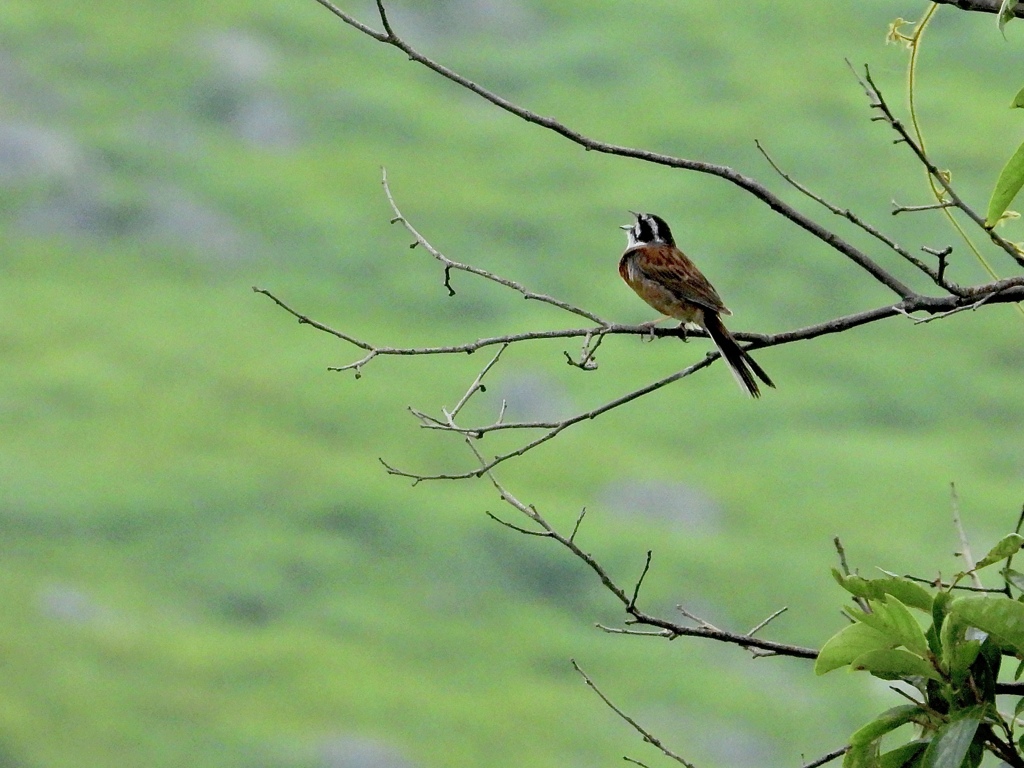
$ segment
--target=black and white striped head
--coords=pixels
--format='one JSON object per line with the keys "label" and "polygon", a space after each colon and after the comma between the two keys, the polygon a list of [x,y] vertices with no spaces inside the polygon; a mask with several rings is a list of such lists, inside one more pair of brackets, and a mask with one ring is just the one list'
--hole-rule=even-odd
{"label": "black and white striped head", "polygon": [[645,213],[630,212],[636,217],[636,223],[629,225],[621,225],[622,229],[627,231],[628,247],[649,244],[658,244],[675,245],[671,230],[665,221],[657,215]]}

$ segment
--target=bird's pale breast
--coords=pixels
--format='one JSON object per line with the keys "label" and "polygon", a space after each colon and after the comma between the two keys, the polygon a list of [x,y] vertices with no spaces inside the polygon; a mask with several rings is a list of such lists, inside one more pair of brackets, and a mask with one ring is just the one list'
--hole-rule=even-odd
{"label": "bird's pale breast", "polygon": [[703,325],[703,311],[696,305],[683,300],[659,283],[646,276],[636,265],[636,252],[627,251],[620,260],[619,271],[621,277],[647,304],[662,314],[684,322]]}

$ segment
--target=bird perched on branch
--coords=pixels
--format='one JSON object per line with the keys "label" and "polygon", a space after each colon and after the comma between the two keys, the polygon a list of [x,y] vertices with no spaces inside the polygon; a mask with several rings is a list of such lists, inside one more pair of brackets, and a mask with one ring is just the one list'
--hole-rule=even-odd
{"label": "bird perched on branch", "polygon": [[624,281],[649,305],[662,314],[681,321],[680,328],[691,323],[705,330],[717,347],[741,388],[752,397],[760,397],[760,392],[754,373],[766,386],[775,386],[767,374],[737,342],[722,322],[721,316],[731,314],[713,286],[690,259],[677,247],[667,223],[657,215],[633,212],[637,222],[620,227],[627,231],[628,245],[619,262],[619,272]]}

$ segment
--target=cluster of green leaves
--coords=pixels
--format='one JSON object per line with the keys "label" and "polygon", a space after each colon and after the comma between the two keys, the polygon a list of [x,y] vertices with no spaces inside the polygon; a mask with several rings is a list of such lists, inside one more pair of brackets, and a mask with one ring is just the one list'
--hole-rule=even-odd
{"label": "cluster of green leaves", "polygon": [[[1024,700],[1020,698],[1012,716],[1003,715],[996,706],[996,686],[1003,656],[1024,660],[1024,575],[1012,568],[1012,559],[1024,543],[1024,538],[1013,532],[999,541],[971,572],[1002,562],[1004,585],[998,592],[955,597],[953,591],[968,574],[960,573],[950,583],[931,590],[910,579],[891,574],[871,580],[834,571],[835,579],[855,597],[858,607],[845,610],[853,622],[831,638],[821,650],[814,669],[819,675],[843,667],[866,672],[886,681],[902,681],[920,692],[920,700],[889,709],[853,734],[843,768],[977,768],[987,750],[1009,763],[1024,746],[1024,735],[1017,740],[1015,728]],[[918,726],[918,737],[883,751],[883,738],[908,723]],[[913,608],[931,618],[932,623],[925,631],[911,612]],[[1023,660],[1014,677],[1019,678],[1024,668]]]}

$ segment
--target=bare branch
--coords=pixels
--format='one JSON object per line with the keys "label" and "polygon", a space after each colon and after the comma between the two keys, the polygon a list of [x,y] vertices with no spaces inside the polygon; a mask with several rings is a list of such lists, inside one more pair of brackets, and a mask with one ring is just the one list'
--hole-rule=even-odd
{"label": "bare branch", "polygon": [[372,345],[330,327],[299,312],[288,305],[267,290],[253,285],[253,292],[267,296],[276,304],[297,319],[300,324],[305,324],[336,337],[362,349],[377,353]]}
{"label": "bare branch", "polygon": [[448,423],[454,427],[454,419],[473,395],[484,389],[482,381],[488,372],[493,368],[500,358],[502,354],[508,347],[509,343],[502,345],[494,356],[486,365],[474,380],[463,396],[456,405],[450,412],[442,408]]}
{"label": "bare branch", "polygon": [[758,181],[724,165],[682,158],[655,152],[595,140],[567,126],[554,118],[541,116],[502,97],[443,65],[418,52],[409,44],[396,35],[387,22],[382,1],[377,3],[385,29],[383,33],[376,31],[339,9],[328,0],[316,0],[323,6],[355,29],[379,41],[393,46],[404,52],[409,58],[515,116],[558,134],[589,151],[629,158],[718,177],[737,186],[763,202],[775,211],[868,271],[873,277],[902,298],[912,295],[912,290],[880,267],[865,253],[786,203]]}
{"label": "bare branch", "polygon": [[[755,648],[777,655],[808,659],[815,659],[818,653],[815,649],[760,639],[749,635],[725,631],[706,624],[699,627],[688,627],[644,612],[636,606],[635,596],[630,595],[614,581],[605,569],[592,555],[581,549],[573,539],[564,535],[554,528],[536,508],[519,500],[500,483],[470,438],[466,438],[466,443],[480,464],[479,475],[487,478],[502,500],[523,514],[590,568],[597,576],[606,589],[612,593],[631,617],[630,623],[656,628],[663,631],[654,633],[642,633],[672,639],[683,636],[701,637],[742,647],[749,650]],[[622,631],[630,634],[634,632]]]}
{"label": "bare branch", "polygon": [[598,687],[594,682],[581,668],[574,659],[569,660],[573,667],[583,678],[586,683],[611,710],[641,735],[645,741],[661,751],[667,757],[688,768],[695,768],[693,765],[667,747],[653,734],[642,726],[634,719],[614,704]]}
{"label": "bare branch", "polygon": [[956,293],[958,289],[955,285],[947,285],[940,277],[939,273],[929,267],[923,262],[882,232],[862,220],[848,208],[842,208],[831,203],[796,180],[781,168],[769,154],[759,141],[755,141],[755,145],[771,166],[783,179],[803,194],[821,205],[834,214],[846,219],[885,245],[925,274],[935,283],[952,293]]}
{"label": "bare branch", "polygon": [[[967,11],[989,13],[995,14],[999,12],[1001,4],[1000,0],[932,0],[938,4],[950,5],[962,10]],[[1019,18],[1024,18],[1024,6],[1018,6],[1013,13]]]}
{"label": "bare branch", "polygon": [[[752,341],[750,349],[771,347],[840,332],[896,315],[910,316],[917,311],[935,314],[952,309],[969,308],[980,303],[1006,303],[1024,301],[1024,276],[1016,276],[980,286],[963,288],[963,296],[928,297],[918,295],[899,303],[840,317],[816,325],[777,334],[736,334],[737,338]],[[521,456],[552,439],[570,427],[595,418],[693,374],[706,367],[719,358],[718,352],[709,352],[705,358],[677,372],[611,400],[600,406],[559,421],[505,422],[469,427],[460,427],[453,431],[481,436],[490,432],[504,430],[543,430],[543,434],[513,450],[496,455],[480,468],[464,472],[428,475],[399,469],[386,465],[390,473],[418,481],[464,479],[476,477],[506,461]],[[424,425],[434,429],[451,429],[443,425]],[[407,354],[425,354],[420,350],[409,350]],[[615,326],[606,332],[615,332]]]}
{"label": "bare branch", "polygon": [[874,81],[871,75],[869,67],[865,66],[863,79],[850,64],[851,69],[870,100],[871,107],[877,110],[881,119],[889,125],[899,136],[899,142],[907,144],[930,175],[938,184],[953,205],[964,213],[988,235],[992,241],[1009,255],[1019,265],[1024,266],[1024,256],[1015,245],[1001,236],[996,231],[985,226],[985,219],[966,203],[954,190],[947,174],[941,171],[931,160],[898,118],[894,115]]}
{"label": "bare branch", "polygon": [[954,314],[968,310],[973,311],[988,303],[997,295],[998,290],[984,295],[974,303],[958,306],[950,310],[924,318],[919,318],[914,320],[915,324],[923,324],[946,318]]}
{"label": "bare branch", "polygon": [[445,266],[445,284],[450,296],[454,296],[455,292],[450,283],[450,270],[464,271],[484,278],[520,293],[526,300],[534,300],[554,306],[592,321],[603,327],[610,325],[593,313],[549,296],[528,290],[518,282],[501,277],[481,268],[453,261],[445,256],[436,249],[412,226],[400,211],[394,199],[388,183],[386,170],[382,170],[382,184],[388,201],[396,216],[391,223],[400,223],[413,236],[415,244],[420,245]]}

